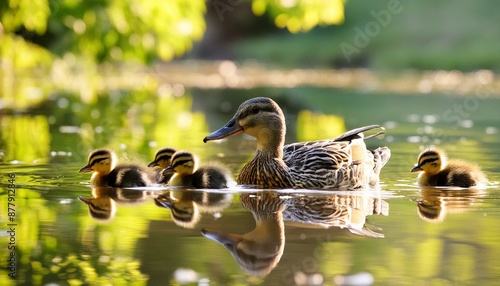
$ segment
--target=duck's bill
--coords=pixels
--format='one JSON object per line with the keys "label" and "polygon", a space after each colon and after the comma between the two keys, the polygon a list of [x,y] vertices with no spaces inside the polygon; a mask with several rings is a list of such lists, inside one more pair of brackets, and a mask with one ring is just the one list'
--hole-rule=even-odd
{"label": "duck's bill", "polygon": [[237,122],[237,121],[236,117],[233,117],[226,125],[210,134],[203,139],[204,143],[208,141],[223,139],[233,135],[235,135],[243,132],[244,130]]}
{"label": "duck's bill", "polygon": [[165,175],[169,175],[175,173],[175,171],[173,167],[171,166],[170,166],[166,168],[162,171],[162,175],[167,176]]}
{"label": "duck's bill", "polygon": [[91,172],[93,171],[91,166],[88,165],[84,167],[79,170],[79,173],[84,173]]}
{"label": "duck's bill", "polygon": [[151,162],[148,164],[148,167],[154,167],[158,166],[157,162],[155,161]]}
{"label": "duck's bill", "polygon": [[416,166],[410,170],[412,171],[410,172],[416,172],[423,171],[420,166],[416,165],[418,166]]}
{"label": "duck's bill", "polygon": [[229,249],[235,247],[243,239],[242,236],[235,234],[225,233],[217,231],[207,229],[203,229],[202,234],[203,236],[219,243],[225,247]]}

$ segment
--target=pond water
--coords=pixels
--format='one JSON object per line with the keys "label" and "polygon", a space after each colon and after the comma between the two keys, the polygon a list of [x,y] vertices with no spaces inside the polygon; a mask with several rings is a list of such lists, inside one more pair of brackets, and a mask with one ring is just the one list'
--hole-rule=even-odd
{"label": "pond water", "polygon": [[[494,284],[500,279],[500,185],[499,98],[493,96],[429,94],[425,95],[377,94],[327,88],[185,89],[179,86],[166,87],[153,93],[138,91],[117,91],[90,99],[81,99],[71,94],[55,94],[35,108],[16,111],[4,110],[1,116],[0,166],[2,235],[0,280],[2,285],[177,285],[185,283],[200,285],[479,285]],[[380,191],[322,192],[311,190],[258,191],[236,188],[212,191],[169,190],[164,188],[124,189],[93,188],[88,184],[89,176],[78,172],[93,149],[107,147],[115,150],[121,160],[147,164],[159,147],[167,146],[194,151],[203,162],[216,160],[227,164],[236,176],[239,169],[253,154],[256,142],[250,137],[239,135],[220,142],[202,143],[203,137],[229,120],[240,103],[254,96],[268,96],[276,100],[284,110],[287,120],[287,143],[333,137],[348,129],[370,124],[382,124],[386,129],[386,136],[367,140],[368,147],[389,146],[393,155],[382,171]],[[491,181],[486,189],[420,189],[415,183],[415,173],[409,172],[422,148],[430,145],[440,146],[452,157],[458,157],[478,163]],[[240,234],[244,251],[235,251],[231,248],[237,236],[227,234]],[[317,209],[329,211],[330,215],[316,216]],[[188,215],[171,210],[168,206],[186,210]],[[170,204],[161,204],[161,198],[170,198]]]}

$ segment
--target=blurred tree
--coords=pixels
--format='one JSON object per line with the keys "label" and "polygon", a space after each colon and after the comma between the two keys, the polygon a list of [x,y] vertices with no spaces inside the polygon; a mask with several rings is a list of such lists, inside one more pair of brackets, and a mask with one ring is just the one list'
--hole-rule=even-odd
{"label": "blurred tree", "polygon": [[254,14],[261,15],[267,12],[274,20],[277,27],[282,28],[287,28],[290,32],[295,33],[302,31],[308,31],[319,25],[324,25],[341,24],[344,20],[344,4],[345,0],[265,0],[253,0],[252,7]]}
{"label": "blurred tree", "polygon": [[[0,59],[10,59],[15,68],[35,65],[34,60],[15,60],[17,47],[29,50],[41,50],[36,46],[41,46],[60,56],[70,53],[76,54],[98,62],[111,61],[137,61],[149,63],[156,59],[169,60],[182,55],[191,49],[193,41],[201,39],[206,27],[204,15],[208,4],[203,0],[171,0],[167,1],[147,0],[95,0],[91,1],[77,0],[0,0]],[[252,9],[255,15],[260,15],[266,13],[273,18],[276,25],[292,32],[307,31],[318,25],[338,24],[344,20],[344,0],[252,0]],[[210,2],[220,16],[235,9],[243,0],[218,0]],[[27,59],[40,57],[28,55]]]}
{"label": "blurred tree", "polygon": [[[80,54],[100,62],[107,61],[113,61],[136,60],[147,63],[157,58],[168,60],[181,55],[191,48],[192,42],[201,38],[205,29],[204,13],[206,8],[203,0],[186,1],[182,0],[165,1],[147,0],[132,0],[128,1],[114,0],[109,1],[99,0],[90,1],[76,0],[8,0],[0,2],[0,47],[4,45],[4,39],[17,38],[22,37],[26,41],[40,45],[59,55],[70,53]],[[2,58],[10,56],[2,47],[0,54]]]}

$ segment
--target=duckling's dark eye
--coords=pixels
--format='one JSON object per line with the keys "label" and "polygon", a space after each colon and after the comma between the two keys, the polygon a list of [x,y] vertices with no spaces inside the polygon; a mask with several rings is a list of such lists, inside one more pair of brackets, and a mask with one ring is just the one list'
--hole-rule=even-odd
{"label": "duckling's dark eye", "polygon": [[254,106],[252,109],[252,113],[255,114],[259,113],[260,112],[260,108],[258,106]]}

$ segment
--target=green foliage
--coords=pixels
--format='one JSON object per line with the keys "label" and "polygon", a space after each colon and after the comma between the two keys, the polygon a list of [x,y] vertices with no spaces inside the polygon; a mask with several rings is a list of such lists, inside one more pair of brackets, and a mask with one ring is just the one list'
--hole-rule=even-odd
{"label": "green foliage", "polygon": [[[72,53],[100,61],[122,61],[133,60],[148,63],[157,58],[168,60],[181,55],[192,48],[192,42],[201,39],[205,29],[204,13],[206,8],[203,0],[187,1],[180,0],[174,1],[137,0],[123,1],[93,1],[71,0],[56,1],[38,0],[9,0],[0,4],[0,38],[7,37],[19,42],[23,39],[34,42],[59,55]],[[12,46],[2,40],[0,58],[10,57],[3,46]]]}
{"label": "green foliage", "polygon": [[319,25],[341,24],[344,20],[344,0],[331,0],[327,1],[321,0],[253,0],[252,7],[254,14],[261,15],[267,12],[274,20],[277,27],[282,28],[287,28],[290,32],[295,33],[302,31],[308,31]]}
{"label": "green foliage", "polygon": [[151,0],[141,1],[134,0],[126,1],[67,1],[60,2],[57,11],[49,21],[49,32],[58,36],[62,41],[53,41],[49,47],[60,55],[69,51],[102,61],[112,61],[139,60],[143,62],[150,62],[158,57],[164,60],[170,60],[175,56],[179,56],[191,49],[193,40],[199,40],[203,34],[205,27],[203,15],[205,11],[205,5],[203,1],[158,1]]}
{"label": "green foliage", "polygon": [[51,12],[49,5],[49,0],[7,0],[0,3],[0,21],[4,29],[8,32],[13,32],[18,30],[23,27],[25,29],[30,32],[34,32],[38,34],[42,34],[46,32],[47,22]]}
{"label": "green foliage", "polygon": [[[98,62],[113,61],[117,62],[130,61],[138,61],[142,63],[150,63],[156,59],[169,60],[182,55],[191,49],[193,41],[201,40],[206,27],[204,16],[207,4],[202,0],[185,1],[181,0],[162,1],[150,0],[107,1],[101,0],[90,1],[78,0],[9,0],[0,2],[0,39],[3,38],[0,45],[0,59],[15,57],[10,51],[14,46],[11,41],[21,42],[29,50],[22,55],[33,54],[38,58],[36,53],[37,47],[25,43],[32,42],[60,56],[70,53]],[[341,24],[344,19],[344,0],[326,1],[320,0],[309,1],[301,0],[278,1],[274,0],[253,0],[252,9],[256,15],[268,14],[280,28],[288,28],[290,32],[307,31],[318,25]],[[30,67],[35,66],[33,61],[28,65],[19,63],[16,68]],[[24,61],[32,59],[29,55]]]}

